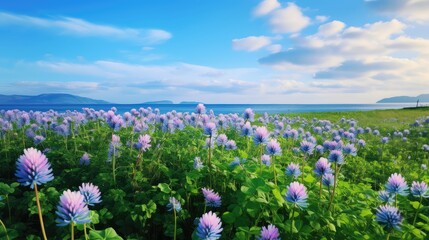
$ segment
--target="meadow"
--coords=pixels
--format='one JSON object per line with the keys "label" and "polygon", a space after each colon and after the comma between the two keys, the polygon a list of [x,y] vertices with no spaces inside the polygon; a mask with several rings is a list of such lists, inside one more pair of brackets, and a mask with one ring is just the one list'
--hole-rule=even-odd
{"label": "meadow", "polygon": [[157,109],[146,108],[134,109],[121,115],[117,114],[115,108],[105,112],[87,108],[81,111],[47,112],[8,110],[0,110],[0,239],[241,239],[429,239],[429,170],[429,109],[377,110],[373,111],[286,114],[275,115],[255,114],[252,109],[245,109],[239,114],[215,114],[199,104],[193,113],[170,112],[162,113]]}

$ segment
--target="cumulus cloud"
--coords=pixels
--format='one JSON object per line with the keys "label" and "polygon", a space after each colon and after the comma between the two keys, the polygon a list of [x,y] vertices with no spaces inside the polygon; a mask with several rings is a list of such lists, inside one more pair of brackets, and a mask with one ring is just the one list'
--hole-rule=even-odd
{"label": "cumulus cloud", "polygon": [[67,17],[61,17],[53,19],[42,18],[3,12],[0,12],[0,25],[15,25],[55,30],[61,33],[81,36],[96,37],[104,37],[127,40],[139,42],[141,44],[154,44],[162,42],[171,38],[173,34],[161,29],[147,29],[125,28],[99,24],[92,23],[82,19]]}
{"label": "cumulus cloud", "polygon": [[301,10],[296,4],[292,3],[288,3],[288,5],[284,8],[279,9],[274,11],[271,16],[269,23],[271,27],[273,32],[278,33],[294,33],[299,32],[310,24],[310,18],[304,15]]}
{"label": "cumulus cloud", "polygon": [[281,7],[280,3],[276,0],[264,0],[254,9],[253,14],[255,16],[262,16],[267,14],[271,12],[276,9]]}
{"label": "cumulus cloud", "polygon": [[239,51],[255,51],[267,46],[271,44],[271,38],[266,36],[249,36],[249,37],[238,39],[233,39],[232,42],[232,46],[234,50]]}
{"label": "cumulus cloud", "polygon": [[411,21],[421,22],[425,22],[429,21],[429,1],[425,0],[365,0],[366,4],[373,9],[379,12],[390,16],[402,18]]}

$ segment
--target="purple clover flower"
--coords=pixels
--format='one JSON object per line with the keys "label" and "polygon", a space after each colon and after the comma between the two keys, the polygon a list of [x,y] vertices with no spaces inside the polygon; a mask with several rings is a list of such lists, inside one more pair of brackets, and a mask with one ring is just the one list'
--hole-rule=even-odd
{"label": "purple clover flower", "polygon": [[206,109],[204,105],[205,104],[199,103],[196,108],[195,111],[195,113],[200,114],[204,114],[206,113]]}
{"label": "purple clover flower", "polygon": [[394,195],[393,195],[388,192],[384,190],[380,191],[379,190],[378,198],[385,204],[392,204],[394,201]]}
{"label": "purple clover flower", "polygon": [[399,194],[404,196],[408,195],[408,188],[407,184],[405,180],[401,175],[401,174],[394,173],[389,177],[387,182],[385,185],[387,191],[392,194]]}
{"label": "purple clover flower", "polygon": [[265,154],[261,156],[262,165],[263,164],[267,166],[270,166],[271,164],[271,159],[270,155]]}
{"label": "purple clover flower", "polygon": [[357,150],[355,146],[353,145],[355,144],[348,144],[344,146],[343,149],[343,153],[346,155],[356,156],[357,154]]}
{"label": "purple clover flower", "polygon": [[201,218],[199,219],[199,223],[197,228],[196,230],[196,234],[199,239],[213,240],[217,240],[221,237],[221,233],[223,229],[221,228],[222,224],[220,219],[221,218],[217,217],[216,213],[212,213],[210,210],[210,212],[203,214]]}
{"label": "purple clover flower", "polygon": [[334,186],[334,175],[330,173],[326,173],[328,174],[324,174],[322,178],[322,184],[327,187],[329,191],[330,187]]}
{"label": "purple clover flower", "polygon": [[241,135],[248,137],[252,135],[253,133],[253,129],[250,123],[251,122],[247,122],[242,126],[241,131]]}
{"label": "purple clover flower", "polygon": [[286,168],[285,174],[288,176],[293,176],[295,178],[299,177],[301,174],[301,172],[298,164],[290,163]]}
{"label": "purple clover flower", "polygon": [[235,141],[233,140],[229,140],[226,142],[225,149],[228,150],[233,150],[237,149],[237,146]]}
{"label": "purple clover flower", "polygon": [[274,155],[280,155],[282,154],[282,150],[280,144],[281,143],[278,143],[276,139],[273,139],[269,141],[266,146],[266,151],[269,155],[273,156]]}
{"label": "purple clover flower", "polygon": [[214,135],[215,135],[216,131],[216,124],[212,122],[209,122],[204,125],[204,134],[209,135],[210,137]]}
{"label": "purple clover flower", "polygon": [[203,164],[200,158],[201,157],[195,157],[194,160],[194,169],[199,170],[202,168],[203,168]]}
{"label": "purple clover flower", "polygon": [[313,152],[315,147],[314,143],[313,143],[305,140],[300,143],[300,150],[305,154],[309,154],[310,156]]}
{"label": "purple clover flower", "polygon": [[333,163],[339,164],[343,164],[344,162],[344,157],[342,153],[342,151],[338,150],[332,150],[329,155],[328,158],[329,161]]}
{"label": "purple clover flower", "polygon": [[56,215],[57,213],[58,217],[56,220],[58,226],[65,226],[71,224],[71,223],[76,224],[84,224],[90,222],[90,212],[87,205],[84,201],[84,196],[79,192],[67,190],[63,192],[63,193],[60,197],[60,201],[57,207]]}
{"label": "purple clover flower", "polygon": [[151,147],[151,144],[148,144],[151,142],[150,135],[146,134],[144,135],[140,135],[137,143],[134,144],[134,146],[135,148],[140,150],[145,151]]}
{"label": "purple clover flower", "polygon": [[400,226],[402,222],[403,219],[398,209],[395,207],[387,205],[385,205],[378,208],[377,207],[376,217],[376,221],[381,225],[388,231],[392,230],[394,228],[398,230],[400,230]]}
{"label": "purple clover flower", "polygon": [[90,158],[89,154],[85,152],[81,158],[80,159],[80,164],[83,165],[89,165],[90,163]]}
{"label": "purple clover flower", "polygon": [[46,183],[54,179],[52,172],[51,166],[47,159],[45,155],[38,150],[33,148],[29,148],[24,150],[24,154],[19,157],[16,163],[16,167],[17,167],[15,175],[18,179],[19,183],[24,186],[28,186],[32,189],[34,188],[34,184],[41,185]]}
{"label": "purple clover flower", "polygon": [[271,224],[267,226],[269,227],[262,227],[260,234],[260,237],[257,238],[257,240],[280,240],[280,236],[279,231],[277,227]]}
{"label": "purple clover flower", "polygon": [[424,182],[423,181],[419,183],[420,182],[413,181],[411,188],[411,193],[414,197],[418,197],[429,198],[429,194],[428,189],[429,191],[428,185]]}
{"label": "purple clover flower", "polygon": [[218,146],[225,146],[228,140],[227,136],[225,134],[221,134],[216,138],[216,142]]}
{"label": "purple clover flower", "polygon": [[251,108],[247,108],[247,110],[246,108],[243,114],[243,118],[246,122],[247,121],[253,122],[254,120],[254,115],[255,115],[252,109]]}
{"label": "purple clover flower", "polygon": [[84,196],[84,201],[87,205],[92,206],[95,204],[100,203],[101,201],[100,196],[101,198],[99,188],[91,183],[83,183],[79,188],[80,193]]}
{"label": "purple clover flower", "polygon": [[204,194],[205,202],[206,206],[213,207],[220,207],[221,205],[221,198],[218,193],[214,192],[212,189],[202,188],[203,196]]}
{"label": "purple clover flower", "polygon": [[182,210],[181,203],[174,197],[170,197],[169,199],[169,203],[167,205],[167,209],[169,212],[173,211],[173,208],[176,212],[180,212]]}
{"label": "purple clover flower", "polygon": [[285,197],[287,201],[299,207],[300,208],[306,208],[308,205],[307,200],[308,196],[304,185],[297,182],[292,182],[289,186]]}
{"label": "purple clover flower", "polygon": [[255,131],[254,130],[253,140],[256,146],[257,145],[264,144],[268,142],[269,133],[266,127],[262,126],[263,127],[257,127]]}
{"label": "purple clover flower", "polygon": [[330,166],[330,164],[326,158],[321,157],[316,163],[315,169],[314,170],[314,174],[315,172],[316,176],[321,177],[326,174],[330,173],[334,172],[333,171]]}

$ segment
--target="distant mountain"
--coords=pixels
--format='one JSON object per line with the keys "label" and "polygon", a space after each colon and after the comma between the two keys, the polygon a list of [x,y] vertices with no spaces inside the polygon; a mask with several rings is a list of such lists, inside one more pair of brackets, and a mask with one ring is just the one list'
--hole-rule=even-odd
{"label": "distant mountain", "polygon": [[413,102],[413,103],[417,102],[418,99],[420,103],[421,102],[429,102],[429,94],[422,94],[415,97],[405,96],[398,96],[387,98],[382,99],[376,102],[379,103],[409,103]]}
{"label": "distant mountain", "polygon": [[145,102],[142,104],[174,104],[172,101],[168,100],[162,100],[160,101],[155,101]]}
{"label": "distant mountain", "polygon": [[191,101],[183,101],[178,104],[192,104],[196,105],[200,103],[201,102]]}
{"label": "distant mountain", "polygon": [[41,94],[36,96],[20,95],[0,95],[0,104],[20,104],[24,105],[39,104],[53,105],[64,104],[108,104],[110,103],[102,100],[96,100],[89,98],[68,94],[55,93],[53,94]]}

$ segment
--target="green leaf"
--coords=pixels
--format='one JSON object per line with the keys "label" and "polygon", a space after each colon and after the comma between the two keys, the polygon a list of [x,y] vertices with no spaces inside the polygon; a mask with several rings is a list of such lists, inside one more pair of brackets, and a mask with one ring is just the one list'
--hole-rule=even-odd
{"label": "green leaf", "polygon": [[373,214],[370,209],[363,209],[360,214],[361,217],[372,216]]}
{"label": "green leaf", "polygon": [[234,223],[236,219],[235,215],[233,213],[229,212],[225,212],[222,216],[222,220],[227,223]]}
{"label": "green leaf", "polygon": [[328,222],[327,226],[331,231],[336,232],[336,228],[334,224]]}
{"label": "green leaf", "polygon": [[278,189],[273,189],[272,192],[280,207],[285,201],[283,197]]}
{"label": "green leaf", "polygon": [[160,192],[169,193],[171,192],[171,190],[168,184],[164,183],[159,183],[157,187],[162,191]]}
{"label": "green leaf", "polygon": [[410,203],[414,209],[417,209],[422,207],[422,205],[417,201],[410,201]]}
{"label": "green leaf", "polygon": [[89,234],[90,239],[93,240],[123,240],[123,238],[117,235],[116,231],[112,228],[106,228],[108,229],[101,230],[95,231],[97,230],[91,230]]}

